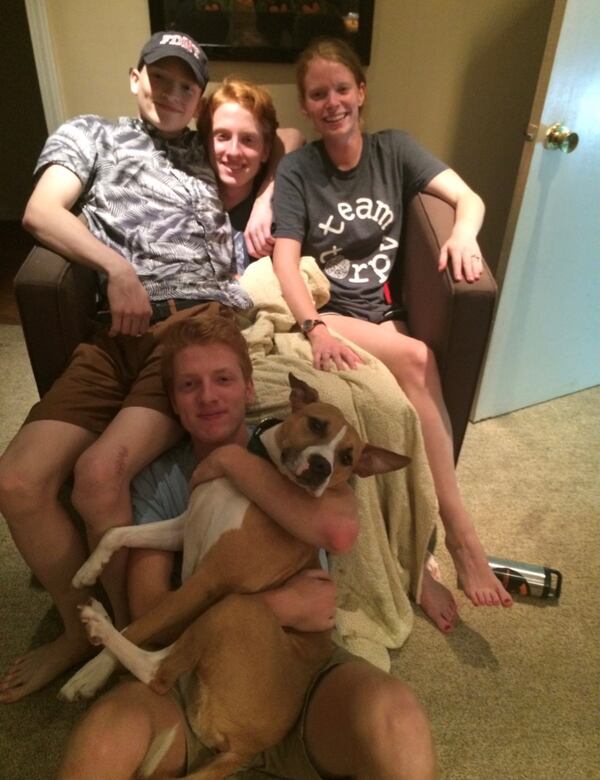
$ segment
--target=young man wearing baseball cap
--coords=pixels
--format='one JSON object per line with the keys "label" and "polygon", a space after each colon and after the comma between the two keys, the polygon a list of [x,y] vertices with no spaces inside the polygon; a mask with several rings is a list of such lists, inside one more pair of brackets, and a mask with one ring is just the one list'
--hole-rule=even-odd
{"label": "young man wearing baseball cap", "polygon": [[[141,51],[137,68],[130,70],[130,88],[136,98],[139,116],[110,121],[94,115],[80,116],[62,125],[46,142],[36,168],[37,182],[25,212],[24,225],[39,241],[72,261],[97,270],[107,325],[99,325],[91,343],[80,344],[63,374],[32,411],[0,460],[0,507],[23,558],[53,599],[65,626],[63,635],[16,660],[0,681],[0,702],[13,702],[40,688],[86,656],[90,650],[76,610],[90,595],[71,588],[71,580],[88,551],[57,496],[62,485],[74,473],[73,503],[84,520],[91,547],[109,527],[131,523],[130,479],[144,466],[177,441],[182,432],[172,412],[160,378],[157,334],[168,320],[251,306],[251,301],[235,280],[231,231],[201,141],[187,126],[198,114],[208,77],[206,56],[198,44],[185,34],[170,31],[154,34]],[[128,621],[124,584],[125,556],[111,564],[103,581],[118,626]],[[85,221],[73,214],[75,207]]]}
{"label": "young man wearing baseball cap", "polygon": [[[130,84],[132,92],[136,95],[140,117],[152,126],[165,138],[175,138],[180,135],[190,121],[198,114],[200,107],[199,102],[208,81],[208,62],[203,50],[188,36],[176,33],[160,32],[151,37],[142,49],[137,68],[130,71]],[[185,117],[188,121],[181,127]]]}

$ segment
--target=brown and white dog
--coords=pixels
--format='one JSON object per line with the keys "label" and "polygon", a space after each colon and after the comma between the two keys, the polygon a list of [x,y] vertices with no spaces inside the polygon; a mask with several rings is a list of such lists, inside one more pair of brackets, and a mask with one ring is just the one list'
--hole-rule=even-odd
{"label": "brown and white dog", "polygon": [[[192,777],[204,780],[225,778],[284,737],[298,717],[309,681],[328,659],[332,650],[330,632],[309,633],[282,629],[266,605],[243,595],[279,586],[302,569],[318,566],[317,550],[289,534],[234,488],[227,479],[221,478],[195,487],[185,513],[175,519],[150,524],[110,529],[74,579],[74,586],[92,585],[114,551],[123,546],[183,550],[182,587],[168,594],[158,606],[118,633],[97,601],[80,610],[92,642],[106,647],[62,688],[61,695],[68,700],[91,697],[107,680],[119,663],[160,694],[169,690],[180,677],[188,719],[203,743],[217,752],[217,756]],[[335,406],[319,402],[317,392],[290,373],[292,415],[260,434],[260,440],[275,467],[318,499],[326,491],[342,484],[354,473],[362,477],[401,468],[409,462],[407,457],[364,443]],[[162,632],[182,631],[180,638],[167,648],[153,652],[143,651],[139,645],[160,641]]]}

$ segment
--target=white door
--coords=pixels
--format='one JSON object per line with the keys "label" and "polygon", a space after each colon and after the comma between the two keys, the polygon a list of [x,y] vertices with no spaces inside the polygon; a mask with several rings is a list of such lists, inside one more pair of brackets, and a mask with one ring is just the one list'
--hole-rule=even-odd
{"label": "white door", "polygon": [[[499,269],[501,293],[488,353],[472,420],[484,419],[600,384],[600,3],[596,0],[570,0],[557,3],[549,34],[548,43],[529,127],[530,142],[526,143]],[[557,122],[579,135],[578,145],[570,154],[544,147],[545,131]]]}

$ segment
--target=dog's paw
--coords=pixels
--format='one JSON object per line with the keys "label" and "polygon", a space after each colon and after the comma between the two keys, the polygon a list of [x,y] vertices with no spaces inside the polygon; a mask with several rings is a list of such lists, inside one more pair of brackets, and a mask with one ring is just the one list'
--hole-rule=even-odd
{"label": "dog's paw", "polygon": [[115,631],[108,614],[100,602],[92,598],[86,605],[79,607],[80,614],[80,618],[86,629],[89,641],[94,645],[105,644],[111,632]]}
{"label": "dog's paw", "polygon": [[59,698],[68,701],[74,701],[91,698],[108,680],[117,666],[117,660],[111,652],[105,649],[80,669],[59,691]]}
{"label": "dog's paw", "polygon": [[101,572],[112,556],[112,550],[104,547],[100,544],[78,571],[73,578],[72,583],[73,587],[78,589],[95,584]]}

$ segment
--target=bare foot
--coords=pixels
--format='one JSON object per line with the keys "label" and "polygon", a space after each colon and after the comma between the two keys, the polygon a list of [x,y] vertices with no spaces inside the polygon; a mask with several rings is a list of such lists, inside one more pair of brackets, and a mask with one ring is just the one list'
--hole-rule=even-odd
{"label": "bare foot", "polygon": [[513,603],[513,599],[493,573],[489,566],[485,552],[478,538],[474,533],[464,537],[457,543],[451,539],[446,533],[446,545],[455,565],[459,586],[475,606],[499,606],[510,607]]}
{"label": "bare foot", "polygon": [[83,633],[76,639],[72,640],[64,633],[54,641],[38,647],[16,659],[0,681],[0,703],[12,703],[45,686],[65,671],[89,656],[93,650]]}
{"label": "bare foot", "polygon": [[443,584],[433,577],[426,565],[423,572],[420,606],[426,614],[443,633],[449,633],[454,628],[458,615],[458,607],[452,594]]}
{"label": "bare foot", "polygon": [[425,565],[426,568],[432,576],[435,581],[441,582],[442,578],[439,564],[433,553],[429,553],[426,560]]}

